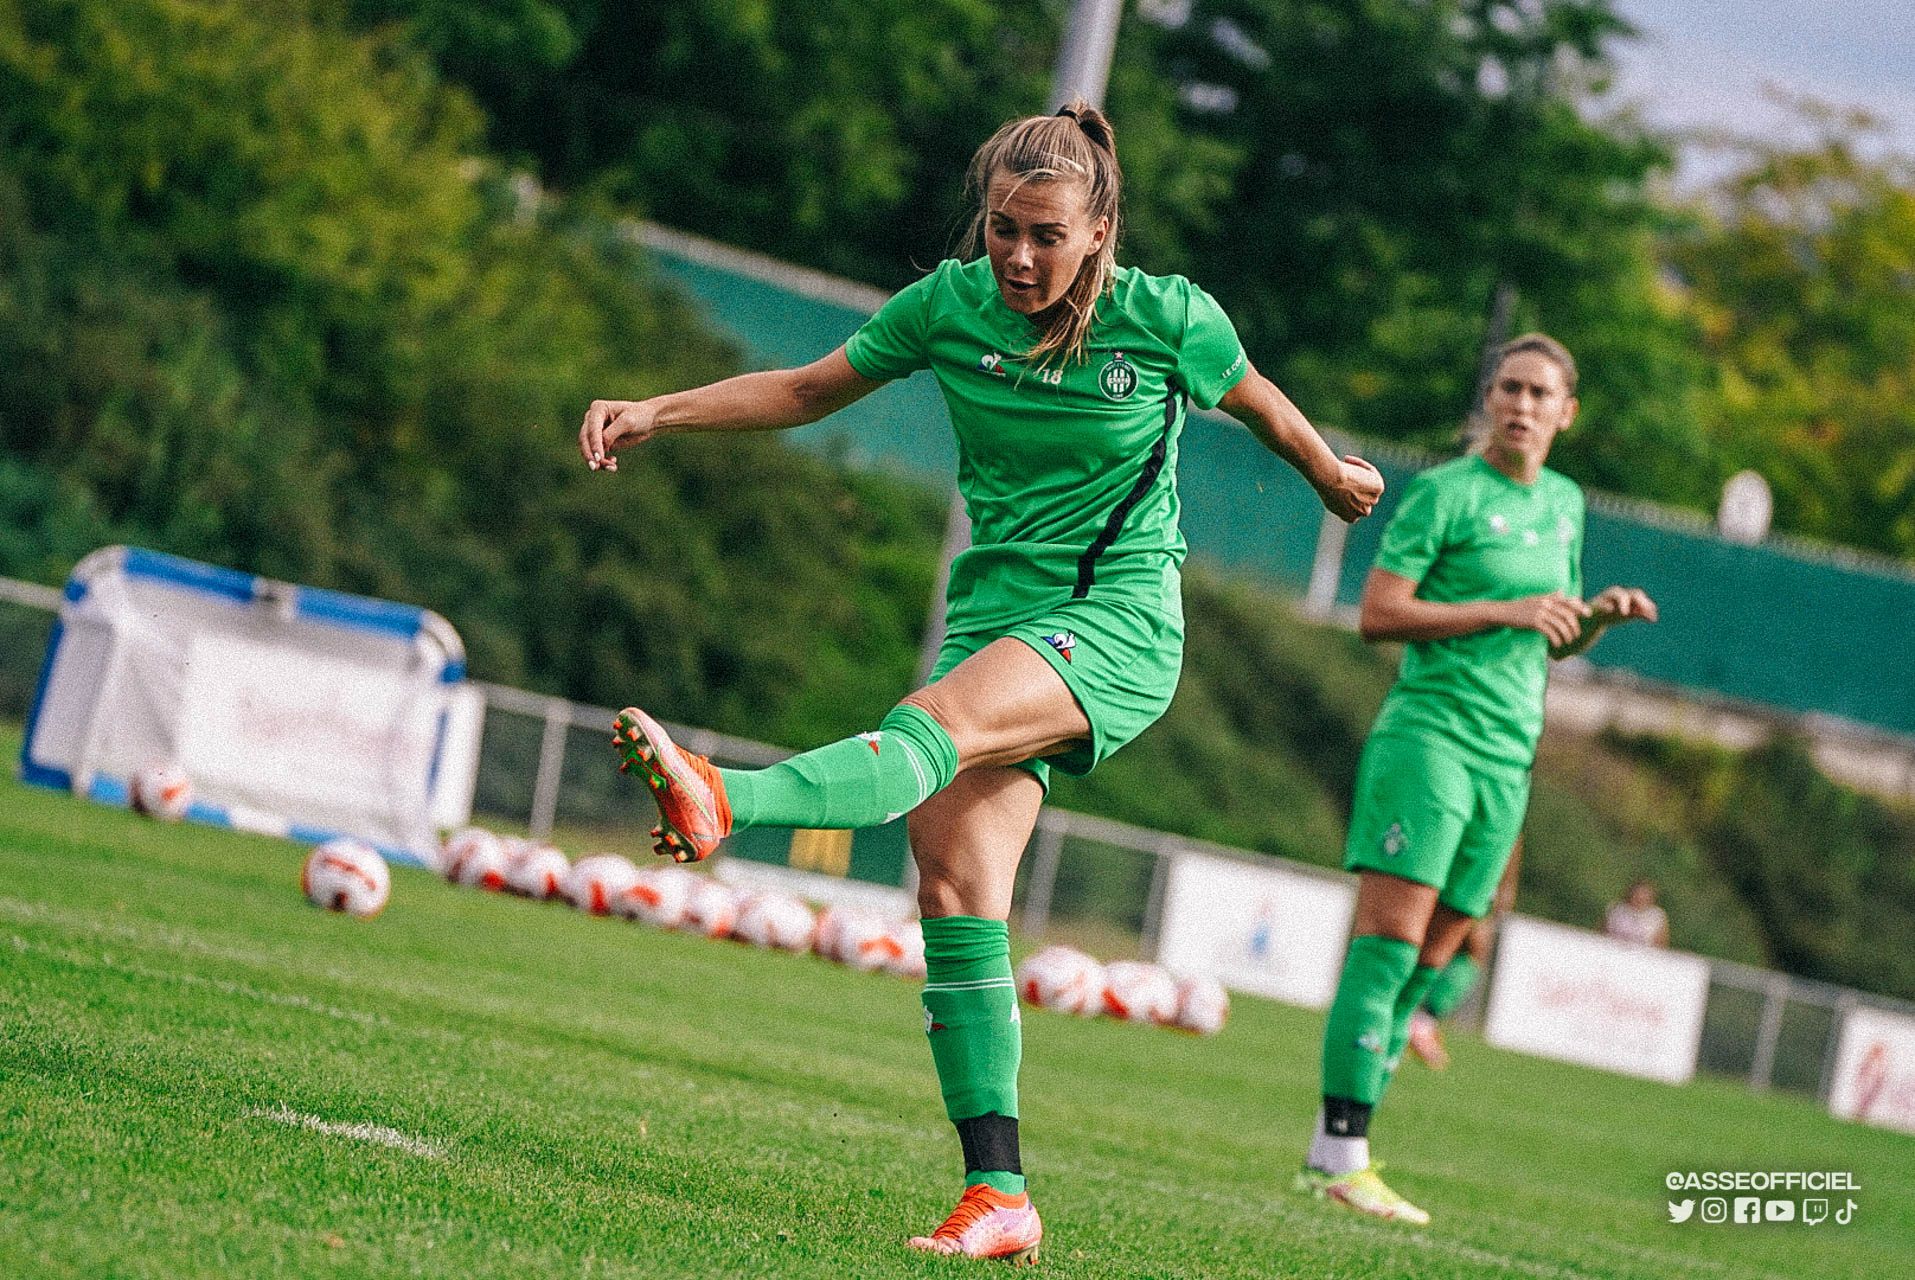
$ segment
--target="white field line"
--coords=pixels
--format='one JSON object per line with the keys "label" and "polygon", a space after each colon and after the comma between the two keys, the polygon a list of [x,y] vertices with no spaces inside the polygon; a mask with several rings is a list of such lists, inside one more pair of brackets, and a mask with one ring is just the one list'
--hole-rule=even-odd
{"label": "white field line", "polygon": [[305,1129],[332,1136],[338,1136],[394,1148],[419,1157],[431,1159],[442,1158],[444,1153],[433,1144],[386,1126],[366,1124],[344,1124],[329,1122],[317,1116],[293,1111],[282,1103],[277,1109],[249,1109],[245,1115],[269,1120],[289,1127]]}

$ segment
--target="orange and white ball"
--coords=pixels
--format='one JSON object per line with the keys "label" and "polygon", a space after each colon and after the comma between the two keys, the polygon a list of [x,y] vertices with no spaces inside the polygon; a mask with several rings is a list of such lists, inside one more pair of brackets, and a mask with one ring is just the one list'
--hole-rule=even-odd
{"label": "orange and white ball", "polygon": [[571,868],[563,888],[564,897],[576,908],[589,914],[603,916],[611,913],[614,903],[629,891],[638,879],[638,870],[630,860],[615,854],[597,854],[580,858]]}
{"label": "orange and white ball", "polygon": [[129,800],[132,808],[143,815],[164,821],[177,821],[184,817],[192,801],[193,790],[190,780],[182,769],[172,763],[155,763],[137,770],[132,777],[129,790]]}
{"label": "orange and white ball", "polygon": [[638,877],[629,889],[614,902],[613,909],[616,914],[662,928],[678,928],[683,922],[698,876],[674,863],[639,868]]}
{"label": "orange and white ball", "polygon": [[1080,1016],[1090,1016],[1103,1012],[1105,984],[1104,967],[1092,957],[1072,947],[1053,945],[1031,955],[1018,967],[1016,978],[1018,991],[1025,1001],[1039,1007]]}
{"label": "orange and white ball", "polygon": [[537,900],[544,900],[563,896],[565,885],[571,870],[571,863],[564,853],[548,843],[536,841],[518,843],[509,856],[504,878],[504,886],[508,891]]}
{"label": "orange and white ball", "polygon": [[473,864],[474,873],[482,879],[485,868],[496,868],[500,877],[498,888],[503,886],[503,871],[507,858],[504,840],[492,832],[476,827],[465,827],[447,836],[441,846],[440,869],[447,880],[456,883],[473,883],[465,878],[468,864]]}
{"label": "orange and white ball", "polygon": [[1213,976],[1184,977],[1177,981],[1177,1004],[1173,1022],[1177,1028],[1201,1035],[1214,1035],[1224,1027],[1229,1015],[1229,996],[1222,983]]}
{"label": "orange and white ball", "polygon": [[384,860],[370,845],[357,839],[342,837],[324,842],[313,850],[302,867],[301,886],[306,896],[318,906],[364,918],[377,915],[388,902],[390,891],[390,872]]}
{"label": "orange and white ball", "polygon": [[886,935],[892,944],[893,954],[886,959],[884,967],[887,972],[910,980],[923,980],[926,976],[925,944],[921,920],[897,920],[887,928]]}
{"label": "orange and white ball", "polygon": [[1110,1016],[1132,1022],[1165,1025],[1173,1022],[1178,1008],[1178,993],[1176,983],[1166,971],[1156,964],[1139,961],[1114,961],[1105,966],[1103,1001],[1104,1012]]}
{"label": "orange and white ball", "polygon": [[810,907],[793,896],[773,891],[753,893],[742,903],[732,933],[733,937],[757,946],[800,952],[810,950],[816,934],[816,919]]}
{"label": "orange and white ball", "polygon": [[693,874],[694,883],[688,895],[685,911],[678,925],[680,929],[713,938],[724,938],[730,935],[737,921],[739,904],[734,890],[711,876]]}

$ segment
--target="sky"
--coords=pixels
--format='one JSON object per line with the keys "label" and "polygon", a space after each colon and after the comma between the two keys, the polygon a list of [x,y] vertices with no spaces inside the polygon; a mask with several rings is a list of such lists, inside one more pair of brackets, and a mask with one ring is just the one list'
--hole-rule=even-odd
{"label": "sky", "polygon": [[[1619,75],[1614,100],[1635,103],[1648,123],[1667,128],[1715,128],[1767,137],[1788,136],[1788,113],[1764,98],[1763,84],[1772,84],[1843,107],[1861,106],[1882,117],[1888,128],[1882,144],[1906,155],[1915,155],[1915,0],[1644,0],[1614,0],[1614,8],[1642,32],[1637,39],[1617,42],[1613,48]],[[1679,182],[1700,182],[1721,171],[1727,161],[1692,148],[1684,152]]]}

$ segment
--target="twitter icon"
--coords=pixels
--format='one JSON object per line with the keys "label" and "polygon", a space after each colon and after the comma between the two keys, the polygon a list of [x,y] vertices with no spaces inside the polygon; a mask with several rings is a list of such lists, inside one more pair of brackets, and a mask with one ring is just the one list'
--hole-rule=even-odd
{"label": "twitter icon", "polygon": [[1693,1214],[1695,1203],[1693,1199],[1687,1199],[1679,1203],[1669,1201],[1667,1205],[1671,1224],[1678,1224],[1688,1221]]}

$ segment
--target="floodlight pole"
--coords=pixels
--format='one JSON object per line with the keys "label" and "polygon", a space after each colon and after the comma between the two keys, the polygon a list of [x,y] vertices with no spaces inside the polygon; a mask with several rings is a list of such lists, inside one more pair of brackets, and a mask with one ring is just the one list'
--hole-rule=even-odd
{"label": "floodlight pole", "polygon": [[[1076,98],[1102,108],[1123,7],[1122,0],[1074,0],[1066,25],[1055,68],[1052,89],[1047,110],[1054,111]],[[927,682],[946,634],[946,596],[953,559],[970,545],[970,522],[960,493],[954,488],[948,510],[945,534],[914,683],[921,687]]]}

